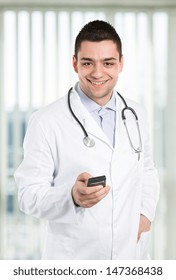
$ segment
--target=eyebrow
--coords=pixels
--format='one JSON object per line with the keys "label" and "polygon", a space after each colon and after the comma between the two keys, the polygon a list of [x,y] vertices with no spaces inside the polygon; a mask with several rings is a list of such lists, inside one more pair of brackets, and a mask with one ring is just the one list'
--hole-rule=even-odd
{"label": "eyebrow", "polygon": [[[112,60],[116,61],[118,60],[114,57],[108,57],[110,58],[105,58],[101,60],[104,61],[112,61]],[[94,59],[87,57],[83,57],[82,56],[81,61],[94,61]]]}

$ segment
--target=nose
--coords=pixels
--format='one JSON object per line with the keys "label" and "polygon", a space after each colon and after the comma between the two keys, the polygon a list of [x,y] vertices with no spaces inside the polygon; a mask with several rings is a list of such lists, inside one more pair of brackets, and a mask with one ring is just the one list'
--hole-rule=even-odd
{"label": "nose", "polygon": [[102,64],[101,66],[101,64],[98,64],[94,65],[94,66],[91,73],[91,77],[95,79],[99,79],[102,78],[103,74]]}

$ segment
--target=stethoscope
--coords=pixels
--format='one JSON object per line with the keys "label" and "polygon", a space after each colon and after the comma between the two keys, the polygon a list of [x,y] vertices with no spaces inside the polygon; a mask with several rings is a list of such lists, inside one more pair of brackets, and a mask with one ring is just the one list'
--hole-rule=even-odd
{"label": "stethoscope", "polygon": [[[128,138],[132,151],[133,152],[138,154],[138,159],[140,156],[141,151],[142,153],[142,142],[140,130],[138,121],[138,117],[134,109],[128,106],[125,100],[122,96],[122,95],[117,92],[117,93],[122,100],[125,106],[122,110],[121,115],[126,131]],[[133,115],[134,116],[138,134],[139,139],[139,143],[137,148],[134,147],[132,140],[130,136],[129,131],[127,126],[127,122],[125,114],[128,111],[130,111]],[[84,134],[83,142],[86,147],[93,147],[95,146],[95,142],[93,138],[90,138],[85,128],[73,111],[71,105],[70,100],[70,96],[72,89],[71,87],[70,90],[68,92],[68,103],[69,109],[72,115],[78,123],[80,126]]]}

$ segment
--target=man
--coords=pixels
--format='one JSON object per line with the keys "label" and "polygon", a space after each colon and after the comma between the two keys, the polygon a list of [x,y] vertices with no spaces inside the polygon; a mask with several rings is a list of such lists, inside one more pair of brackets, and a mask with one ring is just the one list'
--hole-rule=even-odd
{"label": "man", "polygon": [[[22,211],[35,217],[47,220],[47,232],[45,248],[43,255],[43,259],[146,259],[148,255],[148,246],[151,222],[154,218],[159,190],[158,178],[155,170],[150,152],[146,121],[146,115],[142,107],[130,100],[124,100],[114,89],[123,66],[123,60],[121,40],[113,27],[106,22],[96,20],[85,25],[78,35],[75,42],[75,53],[73,57],[73,67],[78,75],[79,81],[67,95],[46,107],[34,113],[30,120],[24,143],[24,159],[15,174],[16,181],[18,185],[19,206]],[[87,185],[87,180],[91,177],[105,175],[107,180],[105,188],[101,184],[91,187]],[[134,116],[130,110],[125,111],[129,136],[122,120],[122,111],[126,105],[131,107],[137,115],[139,124],[139,132],[137,128]],[[86,144],[83,139],[86,134]]]}

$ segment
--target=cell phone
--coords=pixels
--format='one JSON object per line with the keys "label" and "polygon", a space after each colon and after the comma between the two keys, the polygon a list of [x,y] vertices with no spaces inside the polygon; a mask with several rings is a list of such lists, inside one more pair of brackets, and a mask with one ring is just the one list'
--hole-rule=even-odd
{"label": "cell phone", "polygon": [[106,176],[104,175],[101,176],[93,177],[88,179],[87,184],[88,187],[91,187],[99,185],[103,185],[104,188],[106,185]]}

